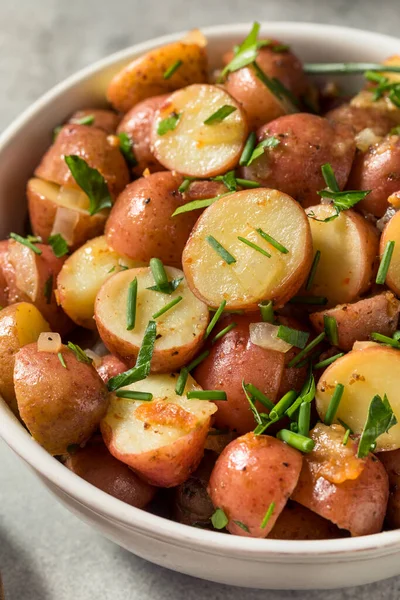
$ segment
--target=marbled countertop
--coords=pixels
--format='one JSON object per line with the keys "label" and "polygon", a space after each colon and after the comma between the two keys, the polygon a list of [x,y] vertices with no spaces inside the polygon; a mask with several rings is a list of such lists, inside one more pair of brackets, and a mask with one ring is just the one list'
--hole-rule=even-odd
{"label": "marbled countertop", "polygon": [[[0,79],[2,86],[0,101],[0,130],[35,99],[52,86],[80,68],[112,52],[145,39],[175,31],[216,24],[257,20],[289,20],[341,24],[398,35],[398,0],[388,0],[378,3],[367,0],[202,0],[198,4],[188,0],[113,0],[109,4],[101,0],[0,0]],[[245,590],[198,580],[163,569],[134,556],[103,538],[64,509],[48,494],[30,471],[0,441],[0,568],[4,581],[6,600],[184,600],[243,600],[320,600],[397,600],[400,596],[400,577],[376,584],[346,590],[305,592]]]}

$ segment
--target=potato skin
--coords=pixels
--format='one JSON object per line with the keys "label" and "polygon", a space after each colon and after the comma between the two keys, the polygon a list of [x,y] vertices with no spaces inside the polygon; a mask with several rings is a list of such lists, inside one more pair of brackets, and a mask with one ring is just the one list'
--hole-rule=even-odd
{"label": "potato skin", "polygon": [[124,159],[118,147],[111,145],[107,138],[107,134],[99,128],[90,126],[71,124],[67,124],[61,130],[52,146],[47,151],[35,171],[36,176],[45,180],[76,189],[80,189],[63,158],[68,155],[78,155],[88,163],[90,167],[97,169],[103,176],[107,184],[111,197],[116,198],[129,182],[129,173]]}
{"label": "potato skin", "polygon": [[119,197],[110,214],[105,231],[108,243],[115,251],[132,259],[149,262],[152,257],[159,257],[165,265],[180,267],[183,248],[198,217],[200,211],[192,211],[175,217],[171,216],[178,207],[187,202],[178,190],[183,178],[170,172],[159,172],[137,180],[129,185]]}
{"label": "potato skin", "polygon": [[355,151],[355,144],[353,132],[348,126],[340,124],[333,126],[327,119],[306,113],[297,113],[280,117],[260,127],[257,132],[257,143],[271,136],[275,136],[280,142],[278,146],[268,149],[248,167],[243,167],[241,171],[244,178],[258,181],[263,186],[277,189],[295,198],[305,208],[321,202],[317,192],[325,188],[325,184],[320,167],[326,163],[330,163],[334,171],[340,190],[344,188],[350,172]]}
{"label": "potato skin", "polygon": [[102,357],[102,361],[100,365],[95,369],[105,384],[109,381],[108,380],[128,370],[128,367],[125,363],[115,356],[111,354],[109,354]]}
{"label": "potato skin", "polygon": [[218,455],[211,451],[206,451],[202,460],[196,471],[190,475],[188,479],[176,488],[175,497],[174,516],[176,521],[189,525],[210,525],[210,519],[214,511],[214,507],[207,491],[208,483]]}
{"label": "potato skin", "polygon": [[367,128],[372,130],[377,136],[385,136],[396,124],[389,114],[384,113],[371,107],[366,107],[354,106],[349,103],[345,103],[325,113],[325,117],[333,124],[343,124],[351,127],[356,134]]}
{"label": "potato skin", "polygon": [[148,168],[151,173],[165,170],[164,168],[155,157],[150,146],[152,125],[155,114],[159,108],[167,98],[169,94],[163,94],[145,99],[134,106],[123,118],[118,126],[117,133],[126,133],[132,141],[133,145],[133,151],[138,163],[132,170],[135,175],[141,176],[144,170]]}
{"label": "potato skin", "polygon": [[382,217],[389,205],[387,201],[388,197],[400,189],[400,136],[396,135],[389,135],[379,143],[372,146],[364,153],[359,153],[356,157],[349,178],[346,189],[372,190],[369,194],[355,206],[356,210],[365,213],[370,213],[377,217]]}
{"label": "potato skin", "polygon": [[400,303],[391,292],[385,292],[372,297],[364,299],[352,304],[347,304],[339,305],[331,309],[320,311],[310,314],[310,319],[313,326],[318,333],[324,331],[324,315],[333,317],[336,321],[338,329],[338,346],[341,350],[350,351],[356,341],[366,341],[370,339],[370,334],[374,332],[378,332],[391,338],[397,328],[398,319],[400,310]]}
{"label": "potato skin", "polygon": [[[215,507],[223,509],[229,520],[227,528],[230,533],[242,536],[265,538],[273,528],[278,517],[297,484],[302,465],[302,455],[296,450],[275,438],[268,436],[256,436],[251,432],[230,443],[218,458],[211,475],[208,491]],[[262,521],[272,501],[276,505],[266,527],[261,527]],[[247,527],[249,531],[245,531],[234,522],[239,521]]]}
{"label": "potato skin", "polygon": [[314,512],[295,502],[289,500],[281,513],[268,537],[270,539],[301,540],[332,539],[346,537],[346,532],[340,529],[328,520],[321,517]]}
{"label": "potato skin", "polygon": [[113,134],[116,132],[120,119],[119,115],[114,112],[115,111],[104,109],[93,109],[89,108],[87,109],[82,109],[75,112],[70,118],[68,122],[73,124],[77,121],[85,117],[92,116],[94,117],[94,121],[91,126],[98,128],[104,131],[108,134]]}
{"label": "potato skin", "polygon": [[385,521],[388,527],[392,529],[396,529],[400,528],[400,449],[391,451],[379,453],[379,458],[387,472],[389,480],[389,497]]}
{"label": "potato skin", "polygon": [[8,304],[8,290],[7,281],[4,272],[4,266],[5,266],[8,249],[8,240],[2,240],[0,243],[0,306],[3,307]]}
{"label": "potato skin", "polygon": [[96,487],[126,503],[139,508],[143,508],[155,497],[156,489],[139,478],[128,466],[114,458],[107,449],[101,437],[96,435],[83,447],[68,456],[64,464],[70,470]]}
{"label": "potato skin", "polygon": [[36,342],[23,347],[15,356],[14,377],[15,391],[20,415],[34,439],[52,455],[64,454],[68,452],[67,447],[73,444],[81,444],[87,441],[98,427],[101,419],[107,411],[108,401],[107,389],[93,366],[78,361],[72,351],[64,347],[62,353],[67,368],[64,368],[57,354],[38,351]]}
{"label": "potato skin", "polygon": [[[274,402],[277,398],[283,375],[285,361],[284,354],[276,351],[264,349],[251,343],[250,339],[249,328],[250,323],[261,321],[261,316],[254,312],[254,315],[228,315],[220,320],[214,330],[211,337],[233,322],[238,325],[210,347],[210,354],[193,372],[194,379],[205,389],[225,390],[227,397],[227,401],[214,403],[219,407],[214,419],[214,426],[219,429],[229,428],[240,434],[244,434],[254,429],[256,424],[248,402],[242,388],[242,379],[247,383],[252,383]],[[257,402],[256,407],[261,411],[265,410],[263,406]]]}

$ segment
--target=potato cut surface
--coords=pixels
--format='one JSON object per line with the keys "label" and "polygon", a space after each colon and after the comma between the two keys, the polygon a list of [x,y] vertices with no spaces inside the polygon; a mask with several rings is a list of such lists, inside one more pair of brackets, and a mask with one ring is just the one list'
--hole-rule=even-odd
{"label": "potato cut surface", "polygon": [[[152,145],[154,153],[159,162],[168,169],[177,171],[185,175],[197,177],[209,177],[224,173],[235,166],[238,162],[246,139],[248,130],[245,116],[239,105],[227,92],[213,85],[201,84],[196,84],[175,92],[162,105],[157,112],[154,121],[152,133]],[[203,122],[224,106],[233,106],[236,110],[222,120],[207,125]],[[160,135],[164,119],[172,118],[176,120],[176,128]]]}
{"label": "potato cut surface", "polygon": [[74,210],[88,212],[89,206],[89,198],[83,191],[72,188],[64,187],[54,183],[37,178],[32,178],[28,183],[28,189],[33,192],[48,199],[57,204]]}
{"label": "potato cut surface", "polygon": [[387,224],[382,234],[380,242],[380,251],[381,259],[388,241],[393,241],[395,242],[392,256],[387,273],[386,281],[386,285],[398,295],[400,295],[400,213],[396,213]]}
{"label": "potato cut surface", "polygon": [[[194,293],[212,307],[218,307],[223,300],[227,301],[226,309],[255,309],[261,300],[274,300],[276,305],[282,305],[297,292],[306,276],[311,265],[312,255],[310,228],[304,210],[289,196],[274,190],[260,188],[255,190],[238,192],[220,199],[208,208],[200,217],[186,245],[183,255],[183,268],[188,282]],[[208,236],[213,236],[234,258],[236,262],[228,265],[207,241]],[[258,227],[287,249],[287,253],[281,252],[257,233]],[[256,244],[272,256],[268,257],[237,239],[240,236]]]}

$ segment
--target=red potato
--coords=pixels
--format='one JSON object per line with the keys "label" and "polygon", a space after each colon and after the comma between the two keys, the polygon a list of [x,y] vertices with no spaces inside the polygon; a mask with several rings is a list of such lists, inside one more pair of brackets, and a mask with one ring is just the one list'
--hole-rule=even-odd
{"label": "red potato", "polygon": [[67,457],[65,464],[67,468],[96,487],[126,503],[139,508],[145,508],[154,497],[157,489],[142,480],[128,467],[128,466],[114,458],[107,449],[101,437],[96,435],[83,448],[79,448]]}
{"label": "red potato", "polygon": [[361,212],[370,213],[377,217],[382,217],[389,206],[388,197],[400,189],[400,136],[396,135],[388,135],[381,142],[370,147],[365,153],[361,153],[356,156],[347,185],[347,189],[371,190],[367,197],[356,204],[356,209]]}
{"label": "red potato", "polygon": [[57,353],[39,351],[37,343],[31,343],[21,348],[15,357],[14,376],[15,392],[20,416],[34,439],[52,455],[64,454],[68,452],[68,447],[73,444],[82,444],[88,440],[98,427],[107,410],[108,402],[108,395],[106,387],[92,365],[80,362],[72,351],[63,346],[61,353],[66,366],[64,367]]}
{"label": "red potato", "polygon": [[391,292],[385,292],[372,297],[364,299],[352,304],[343,304],[330,309],[319,311],[311,314],[310,319],[313,326],[318,333],[324,331],[324,316],[330,316],[336,320],[338,332],[338,346],[341,350],[348,351],[352,349],[353,345],[356,341],[368,341],[372,332],[377,332],[387,336],[392,337],[397,328],[400,309],[400,303]]}
{"label": "red potato", "polygon": [[129,182],[129,173],[124,159],[118,147],[113,146],[109,141],[106,133],[98,128],[90,126],[69,124],[63,127],[52,145],[45,154],[35,171],[35,176],[58,185],[80,190],[63,157],[70,155],[78,155],[87,162],[89,166],[99,171],[103,176],[107,184],[110,194],[114,199],[118,196]]}
{"label": "red potato", "polygon": [[215,428],[211,428],[208,433],[205,445],[205,449],[213,452],[219,455],[224,449],[227,445],[237,437],[236,433],[227,429],[219,430]]}
{"label": "red potato", "polygon": [[152,257],[159,257],[166,265],[180,267],[182,260],[182,252],[190,233],[199,215],[199,211],[188,212],[172,217],[173,212],[188,201],[177,189],[184,179],[179,175],[175,175],[169,172],[161,172],[139,179],[127,186],[112,209],[106,227],[106,236],[108,244],[117,252],[135,260],[149,262]]}
{"label": "red potato", "polygon": [[372,106],[368,107],[364,107],[354,106],[349,103],[345,103],[325,114],[325,118],[334,124],[343,124],[351,127],[356,135],[365,129],[371,129],[376,136],[385,136],[396,124],[389,114],[385,114],[381,111],[373,108]]}
{"label": "red potato", "polygon": [[107,383],[109,379],[118,375],[128,370],[128,367],[125,363],[115,356],[108,354],[101,358],[101,364],[96,367],[96,371],[100,376],[104,383]]}
{"label": "red potato", "polygon": [[93,117],[94,120],[91,126],[101,129],[110,135],[116,132],[121,117],[113,111],[104,109],[89,108],[87,109],[82,109],[75,112],[70,118],[68,122],[74,124],[84,118]]}
{"label": "red potato", "polygon": [[339,124],[333,125],[328,120],[318,116],[304,113],[299,113],[280,117],[271,122],[264,125],[257,131],[257,142],[272,136],[279,140],[279,145],[264,149],[264,153],[249,166],[243,167],[241,171],[244,178],[257,181],[263,186],[277,189],[293,197],[305,208],[321,202],[317,192],[327,187],[321,172],[321,165],[330,162],[341,190],[345,187],[351,168],[355,150],[354,136],[351,128],[346,125]]}
{"label": "red potato", "polygon": [[126,133],[132,142],[132,146],[133,152],[138,164],[132,170],[137,176],[141,176],[144,170],[147,169],[152,173],[165,170],[164,168],[155,157],[150,146],[150,141],[152,126],[156,112],[169,95],[164,93],[163,95],[148,98],[137,104],[123,117],[117,129],[117,133]]}
{"label": "red potato", "polygon": [[378,459],[371,454],[365,459],[356,458],[357,446],[351,439],[343,446],[344,427],[338,425],[330,427],[319,423],[309,434],[316,443],[313,451],[304,457],[303,466],[297,486],[292,495],[292,499],[332,522],[342,529],[348,530],[354,536],[373,534],[381,531],[386,510],[389,492],[388,479],[385,469]]}
{"label": "red potato", "polygon": [[[150,375],[148,378],[122,389],[153,393],[153,400],[144,402],[128,400],[112,395],[108,411],[101,423],[101,431],[106,445],[113,456],[128,465],[150,484],[160,487],[173,487],[182,484],[198,466],[204,453],[205,440],[209,429],[211,416],[217,409],[212,402],[191,399],[187,400],[186,395],[176,396],[175,389],[177,375]],[[189,376],[184,393],[190,390],[200,389],[194,380]]]}
{"label": "red potato", "polygon": [[393,451],[383,452],[379,453],[379,458],[386,470],[389,480],[389,497],[385,521],[388,527],[392,529],[396,529],[400,528],[400,450],[395,450]]}
{"label": "red potato", "polygon": [[300,540],[332,539],[346,537],[346,532],[340,529],[328,520],[321,517],[315,513],[301,505],[289,500],[285,507],[279,516],[272,530],[267,537],[271,539]]}
{"label": "red potato", "polygon": [[202,460],[196,471],[190,475],[188,479],[176,488],[175,497],[174,516],[176,521],[189,525],[201,525],[205,526],[210,525],[210,519],[214,511],[214,508],[211,499],[208,494],[207,489],[211,473],[214,467],[218,455],[210,451],[206,451]]}
{"label": "red potato", "polygon": [[[224,183],[215,181],[202,180],[198,180],[190,183],[188,189],[184,192],[184,196],[185,202],[190,202],[195,200],[199,200],[213,198],[223,194],[227,192],[228,190]],[[196,211],[196,215],[199,216],[199,211]]]}
{"label": "red potato", "polygon": [[[257,76],[253,66],[247,66],[229,74],[224,85],[225,89],[241,104],[248,117],[250,129],[254,129],[286,113],[285,107]],[[271,46],[263,47],[257,53],[257,63],[263,72],[270,78],[277,78],[298,100],[307,92],[308,82],[300,61],[289,49],[278,53],[274,48],[281,43],[273,40]],[[229,52],[224,57],[224,64],[229,63],[233,57],[233,52]]]}
{"label": "red potato", "polygon": [[8,250],[3,269],[3,273],[7,283],[9,305],[18,302],[32,302],[48,322],[53,330],[63,335],[72,329],[72,322],[57,304],[55,294],[57,277],[66,258],[57,258],[50,247],[43,244],[35,244],[40,251],[40,255],[36,254],[28,247],[11,239],[8,243]]}
{"label": "red potato", "polygon": [[3,307],[8,304],[8,290],[7,281],[4,272],[4,267],[5,267],[8,250],[8,240],[0,241],[0,306]]}
{"label": "red potato", "polygon": [[382,233],[380,241],[379,253],[381,258],[389,241],[395,241],[392,257],[387,272],[385,284],[397,295],[400,296],[400,212],[396,212],[386,225]]}
{"label": "red potato", "polygon": [[[230,533],[241,536],[265,538],[273,528],[277,519],[296,486],[302,466],[302,455],[296,450],[275,438],[268,436],[256,436],[251,432],[230,443],[220,455],[212,472],[209,484],[208,491],[215,508],[222,509],[229,520],[227,528]],[[263,520],[272,502],[274,503],[274,508],[267,524],[262,528]],[[244,524],[245,530],[236,523]]]}

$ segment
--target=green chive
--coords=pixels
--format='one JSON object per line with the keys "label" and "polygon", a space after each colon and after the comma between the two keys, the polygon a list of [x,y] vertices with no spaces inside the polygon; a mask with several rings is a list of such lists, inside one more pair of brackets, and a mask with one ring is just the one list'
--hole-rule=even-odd
{"label": "green chive", "polygon": [[275,78],[270,78],[259,66],[255,60],[252,65],[256,75],[260,80],[279,101],[283,106],[286,113],[294,113],[298,112],[297,101],[296,97],[285,87],[279,79]]}
{"label": "green chive", "polygon": [[275,317],[273,309],[273,301],[263,301],[258,305],[260,309],[261,315],[264,322],[274,323],[275,319]]}
{"label": "green chive", "polygon": [[323,332],[320,334],[315,338],[288,363],[287,367],[293,367],[299,363],[303,358],[306,355],[318,345],[325,337],[325,332]]}
{"label": "green chive", "polygon": [[333,192],[340,192],[340,189],[335,176],[332,166],[328,163],[327,163],[323,165],[322,164],[321,170],[326,184],[329,189]]}
{"label": "green chive", "polygon": [[362,74],[366,71],[395,72],[400,72],[400,66],[387,66],[375,63],[367,63],[347,62],[345,63],[309,63],[303,64],[304,71],[308,74]]}
{"label": "green chive", "polygon": [[237,326],[237,324],[233,322],[231,324],[226,327],[222,330],[213,338],[212,343],[213,344],[224,336]]}
{"label": "green chive", "polygon": [[298,433],[299,427],[297,422],[293,421],[290,424],[290,431],[295,432],[293,433]]}
{"label": "green chive", "polygon": [[324,422],[325,424],[330,426],[332,424],[339,406],[344,390],[344,385],[338,383],[336,386],[328,407],[325,417]]}
{"label": "green chive", "polygon": [[298,424],[298,433],[308,438],[309,434],[310,426],[311,404],[310,402],[302,402],[299,409]]}
{"label": "green chive", "polygon": [[110,208],[113,203],[106,180],[101,173],[97,169],[90,167],[88,163],[78,155],[65,155],[64,160],[70,171],[72,176],[77,184],[88,197],[90,203],[88,212],[92,216],[106,208]]}
{"label": "green chive", "polygon": [[337,418],[337,420],[347,431],[347,428],[350,432],[350,434],[353,434],[353,432],[349,425],[347,425],[344,421],[339,418]]}
{"label": "green chive", "polygon": [[271,411],[269,416],[271,420],[277,420],[281,418],[289,407],[292,405],[297,398],[299,394],[295,390],[291,390],[285,394],[274,407]]}
{"label": "green chive", "polygon": [[258,234],[278,250],[283,253],[286,254],[290,251],[268,234],[264,232],[261,228],[257,228],[256,230]]}
{"label": "green chive", "polygon": [[161,260],[157,258],[152,258],[149,264],[156,286],[160,291],[164,291],[169,289],[169,282],[168,277],[163,264]]}
{"label": "green chive", "polygon": [[150,401],[154,398],[152,393],[127,390],[123,389],[121,390],[116,391],[116,396],[120,398],[135,400],[142,401]]}
{"label": "green chive", "polygon": [[208,400],[213,401],[226,401],[227,397],[225,392],[220,390],[194,390],[192,391],[188,391],[186,395],[188,399]]}
{"label": "green chive", "polygon": [[234,520],[233,523],[234,523],[238,526],[243,530],[248,533],[250,532],[248,527],[243,523],[240,521]]}
{"label": "green chive", "polygon": [[305,288],[308,292],[311,289],[315,276],[318,265],[320,260],[321,254],[320,250],[317,250],[314,256],[312,264],[307,280],[305,287]]}
{"label": "green chive", "polygon": [[327,337],[329,341],[332,345],[337,346],[339,342],[338,329],[337,322],[335,318],[329,315],[323,315],[324,329]]}
{"label": "green chive", "polygon": [[350,432],[351,434],[350,429],[347,429],[344,435],[342,443],[345,447],[346,446],[349,438]]}
{"label": "green chive", "polygon": [[70,123],[81,125],[85,125],[89,126],[94,124],[95,119],[94,115],[87,115],[77,119],[71,119]]}
{"label": "green chive", "polygon": [[256,244],[240,236],[238,236],[238,240],[242,242],[253,249],[267,257],[269,258],[272,256],[268,252]]}
{"label": "green chive", "polygon": [[214,528],[220,530],[221,530],[225,528],[229,521],[229,520],[225,513],[221,508],[217,508],[211,517],[211,521]]}
{"label": "green chive", "polygon": [[293,296],[289,301],[289,303],[294,304],[306,304],[319,305],[323,305],[327,304],[328,300],[326,297],[318,296]]}
{"label": "green chive", "polygon": [[58,352],[58,357],[61,364],[64,368],[67,368],[64,358],[61,352]]}
{"label": "green chive", "polygon": [[178,191],[183,194],[184,193],[186,192],[190,185],[193,180],[193,178],[185,178],[182,183],[178,188]]}
{"label": "green chive", "polygon": [[400,339],[400,332],[398,329],[393,335],[393,339],[396,339],[394,340],[399,341]]}
{"label": "green chive", "polygon": [[10,238],[18,242],[32,250],[35,254],[40,255],[42,254],[42,250],[40,249],[27,239],[15,233],[10,233]]}
{"label": "green chive", "polygon": [[275,406],[273,402],[255,386],[253,384],[249,383],[244,386],[246,390],[251,396],[262,404],[267,408],[270,410],[275,408]]}
{"label": "green chive", "polygon": [[280,144],[280,140],[274,136],[270,136],[258,143],[254,149],[249,159],[246,164],[246,166],[250,166],[255,160],[264,154],[265,148],[275,148]]}
{"label": "green chive", "polygon": [[185,388],[187,381],[189,372],[190,372],[202,362],[210,353],[210,351],[206,350],[190,363],[185,367],[182,368],[179,375],[175,389],[176,394],[181,396]]}
{"label": "green chive", "polygon": [[44,290],[43,292],[46,299],[46,303],[49,304],[51,303],[51,299],[53,290],[53,275],[50,275],[48,279],[46,281],[44,285]]}
{"label": "green chive", "polygon": [[236,178],[236,180],[237,184],[243,188],[256,188],[260,187],[260,184],[258,182],[250,180],[240,178]]}
{"label": "green chive", "polygon": [[261,528],[264,529],[267,525],[272,515],[275,508],[275,502],[271,502],[271,503],[263,519],[261,524]]}
{"label": "green chive", "polygon": [[400,349],[400,341],[389,337],[379,333],[373,332],[370,336],[374,341],[379,342],[397,349]]}
{"label": "green chive", "polygon": [[319,369],[327,367],[338,359],[342,357],[346,353],[338,353],[338,354],[319,362],[315,364],[313,368],[315,369]]}
{"label": "green chive", "polygon": [[180,302],[181,302],[183,298],[182,296],[178,296],[170,302],[163,307],[157,312],[152,315],[152,318],[155,319],[163,315],[164,314]]}
{"label": "green chive", "polygon": [[310,402],[314,399],[316,386],[315,385],[315,380],[313,376],[311,367],[310,365],[308,374],[307,379],[304,384],[297,399],[293,403],[286,411],[285,413],[291,420],[295,415],[303,402]]}
{"label": "green chive", "polygon": [[278,439],[287,443],[287,444],[304,453],[308,453],[312,451],[315,445],[315,443],[312,439],[286,429],[282,429],[275,435]]}
{"label": "green chive", "polygon": [[255,132],[251,132],[248,137],[241,156],[239,160],[239,165],[242,166],[246,166],[252,154],[256,144],[256,136]]}
{"label": "green chive", "polygon": [[167,68],[163,75],[164,80],[166,80],[170,79],[175,72],[182,66],[183,62],[182,60],[176,60],[171,66]]}
{"label": "green chive", "polygon": [[92,364],[92,359],[86,355],[86,353],[77,345],[71,342],[67,342],[67,346],[74,354],[78,361],[83,363],[86,364]]}
{"label": "green chive", "polygon": [[257,58],[258,44],[257,37],[259,32],[260,24],[255,21],[250,32],[250,33],[240,45],[235,47],[235,51],[233,59],[225,66],[221,74],[220,79],[221,81],[228,74],[244,67],[252,63]]}
{"label": "green chive", "polygon": [[291,345],[301,349],[305,347],[309,338],[310,334],[306,332],[290,328],[284,325],[279,325],[277,334],[277,338],[281,339]]}
{"label": "green chive", "polygon": [[166,134],[171,131],[174,131],[176,128],[181,114],[177,113],[172,113],[170,116],[162,120],[158,123],[157,132],[158,136],[162,136]]}
{"label": "green chive", "polygon": [[203,122],[206,125],[212,125],[212,124],[221,122],[231,114],[237,110],[238,109],[234,106],[230,105],[224,105],[221,107]]}
{"label": "green chive", "polygon": [[187,203],[177,208],[172,215],[172,217],[176,216],[183,213],[190,212],[194,210],[198,210],[204,208],[206,208],[211,205],[218,200],[223,197],[231,194],[233,192],[226,192],[228,193],[218,195],[218,196],[212,198],[200,200],[195,200]]}
{"label": "green chive", "polygon": [[135,328],[136,315],[137,295],[138,286],[137,277],[135,277],[133,281],[129,284],[128,290],[127,309],[127,330],[129,331]]}
{"label": "green chive", "polygon": [[383,285],[385,282],[387,275],[392,256],[394,250],[395,242],[391,240],[387,242],[380,264],[377,275],[376,279],[376,283]]}
{"label": "green chive", "polygon": [[66,241],[61,234],[53,234],[55,235],[50,235],[48,239],[48,243],[51,247],[54,254],[57,258],[61,258],[68,253],[68,245]]}
{"label": "green chive", "polygon": [[223,300],[214,315],[207,327],[204,338],[205,340],[209,336],[212,330],[215,326],[224,310],[226,305],[226,300]]}
{"label": "green chive", "polygon": [[206,237],[206,240],[209,244],[219,255],[228,265],[235,263],[236,263],[236,259],[216,240],[213,236],[210,235]]}
{"label": "green chive", "polygon": [[120,132],[118,135],[119,141],[120,142],[119,147],[120,151],[124,157],[126,161],[130,167],[134,167],[138,165],[138,162],[133,149],[134,145],[133,141],[128,133],[124,132]]}

